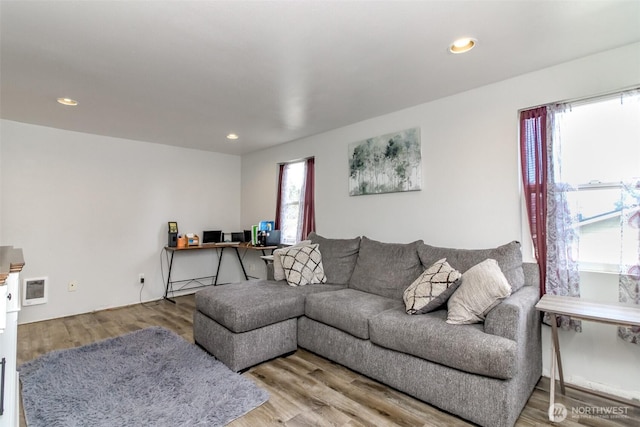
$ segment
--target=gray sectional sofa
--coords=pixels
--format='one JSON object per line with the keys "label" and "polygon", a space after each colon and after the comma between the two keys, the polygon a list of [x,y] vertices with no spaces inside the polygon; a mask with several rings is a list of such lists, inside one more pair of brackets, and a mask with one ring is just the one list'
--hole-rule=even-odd
{"label": "gray sectional sofa", "polygon": [[[444,410],[481,425],[494,427],[513,426],[541,375],[540,320],[534,306],[538,300],[538,269],[536,264],[523,263],[519,244],[515,242],[493,249],[467,250],[432,247],[420,241],[407,244],[381,243],[364,237],[352,239],[328,239],[312,233],[309,240],[318,244],[327,283],[293,287],[283,281],[261,280],[208,288],[197,293],[194,317],[194,340],[235,372],[294,351],[300,347],[327,358]],[[443,258],[462,273],[485,259],[495,259],[512,287],[512,294],[487,312],[484,322],[472,324],[447,324],[447,304],[427,314],[413,315],[406,314],[403,292],[428,266]]]}

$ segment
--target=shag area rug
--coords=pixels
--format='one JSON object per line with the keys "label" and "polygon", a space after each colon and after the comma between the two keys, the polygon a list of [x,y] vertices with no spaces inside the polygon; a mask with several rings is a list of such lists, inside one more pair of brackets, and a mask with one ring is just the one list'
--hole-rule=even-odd
{"label": "shag area rug", "polygon": [[22,365],[19,369],[26,422],[29,427],[53,427],[90,426],[94,427],[143,426],[223,426],[268,401],[268,393],[258,387],[251,381],[232,371],[201,349],[168,330],[158,327],[152,327],[78,348],[54,351]]}

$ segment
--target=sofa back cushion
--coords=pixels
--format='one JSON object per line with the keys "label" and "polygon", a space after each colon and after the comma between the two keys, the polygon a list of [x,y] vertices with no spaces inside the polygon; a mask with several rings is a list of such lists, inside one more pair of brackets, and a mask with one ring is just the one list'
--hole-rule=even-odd
{"label": "sofa back cushion", "polygon": [[344,285],[348,284],[355,267],[360,246],[360,237],[349,239],[339,239],[325,238],[313,232],[308,235],[308,239],[314,244],[318,244],[322,259],[324,270],[328,283]]}
{"label": "sofa back cushion", "polygon": [[422,240],[406,244],[390,243],[384,243],[362,237],[356,264],[348,287],[386,297],[402,300],[404,290],[422,273],[423,269],[417,250],[418,246],[423,244]]}
{"label": "sofa back cushion", "polygon": [[440,259],[446,258],[448,263],[454,268],[464,274],[467,270],[483,261],[487,259],[495,259],[510,285],[513,293],[525,285],[525,280],[522,265],[522,256],[520,242],[514,241],[495,248],[483,249],[459,249],[435,247],[425,244],[418,245],[418,253],[422,264],[426,267],[430,266]]}

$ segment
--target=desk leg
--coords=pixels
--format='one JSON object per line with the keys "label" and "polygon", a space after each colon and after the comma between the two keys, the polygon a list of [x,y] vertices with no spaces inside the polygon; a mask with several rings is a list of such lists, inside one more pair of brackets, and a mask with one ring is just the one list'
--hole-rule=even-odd
{"label": "desk leg", "polygon": [[563,395],[565,394],[564,378],[563,373],[559,343],[558,335],[557,318],[557,314],[552,314],[552,330],[553,346],[555,349],[555,356],[557,359],[558,372],[560,384],[560,390]]}
{"label": "desk leg", "polygon": [[556,313],[549,313],[551,317],[552,329],[551,346],[550,381],[550,392],[548,416],[550,421],[556,422],[555,403],[555,392],[556,370],[556,364],[558,370],[561,393],[565,394],[564,382],[558,336],[557,317]]}
{"label": "desk leg", "polygon": [[214,286],[216,286],[218,282],[219,273],[221,265],[221,262],[223,254],[225,247],[223,246],[221,247],[220,248],[220,252],[218,258],[218,263],[215,277],[214,282]]}
{"label": "desk leg", "polygon": [[550,349],[551,353],[550,364],[550,392],[549,403],[548,416],[550,421],[555,422],[555,414],[554,410],[555,400],[555,384],[556,360],[555,347],[553,338],[549,341],[551,342]]}
{"label": "desk leg", "polygon": [[168,297],[169,288],[171,284],[171,276],[173,260],[175,252],[171,250],[171,255],[169,265],[167,280],[164,297],[164,299],[169,301],[175,304],[175,302],[173,299],[169,298]]}
{"label": "desk leg", "polygon": [[248,276],[245,269],[242,259],[239,253],[238,247],[234,247],[235,251],[241,267],[243,273],[246,281],[247,279],[248,281]]}

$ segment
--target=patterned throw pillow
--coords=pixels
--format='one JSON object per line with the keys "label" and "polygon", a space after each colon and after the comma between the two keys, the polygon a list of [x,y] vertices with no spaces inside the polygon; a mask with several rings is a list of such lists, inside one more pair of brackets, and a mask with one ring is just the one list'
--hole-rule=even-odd
{"label": "patterned throw pillow", "polygon": [[461,282],[458,279],[463,275],[448,264],[445,258],[439,260],[421,274],[404,292],[403,298],[404,300],[407,314],[423,314],[434,310],[444,304],[457,288]]}
{"label": "patterned throw pillow", "polygon": [[311,244],[311,240],[304,240],[292,246],[280,249],[276,249],[273,253],[273,268],[274,280],[278,281],[285,280],[285,276],[284,271],[280,257],[281,253],[293,247],[303,246]]}
{"label": "patterned throw pillow", "polygon": [[318,244],[304,246],[292,247],[280,253],[281,260],[287,282],[291,286],[301,286],[311,284],[326,283],[327,280],[323,268],[321,254],[318,248]]}

